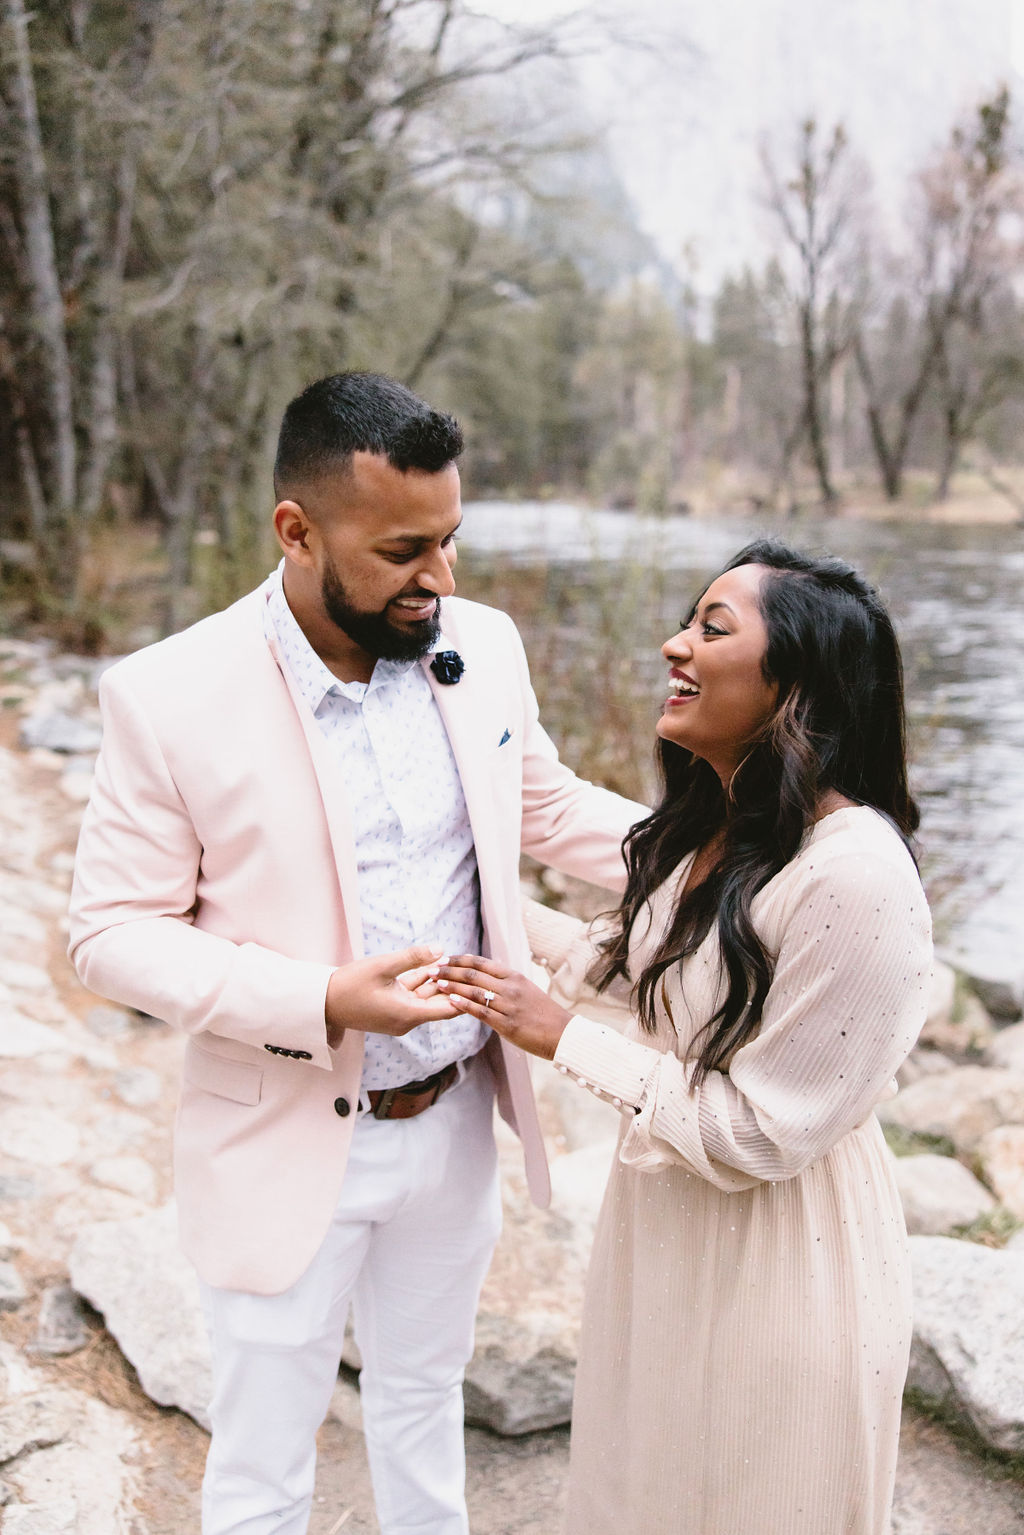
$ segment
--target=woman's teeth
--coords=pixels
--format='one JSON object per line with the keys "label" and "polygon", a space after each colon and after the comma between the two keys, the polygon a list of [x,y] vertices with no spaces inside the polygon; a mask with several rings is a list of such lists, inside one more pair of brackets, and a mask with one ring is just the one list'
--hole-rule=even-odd
{"label": "woman's teeth", "polygon": [[677,678],[671,678],[670,684],[676,697],[695,697],[699,695],[699,688],[689,683]]}

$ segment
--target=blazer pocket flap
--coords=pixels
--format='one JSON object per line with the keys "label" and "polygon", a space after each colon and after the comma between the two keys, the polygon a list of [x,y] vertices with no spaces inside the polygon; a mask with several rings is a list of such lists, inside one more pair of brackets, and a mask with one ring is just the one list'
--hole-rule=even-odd
{"label": "blazer pocket flap", "polygon": [[193,1046],[186,1054],[183,1077],[188,1084],[220,1097],[246,1105],[255,1106],[261,1101],[263,1071],[260,1067],[219,1057]]}

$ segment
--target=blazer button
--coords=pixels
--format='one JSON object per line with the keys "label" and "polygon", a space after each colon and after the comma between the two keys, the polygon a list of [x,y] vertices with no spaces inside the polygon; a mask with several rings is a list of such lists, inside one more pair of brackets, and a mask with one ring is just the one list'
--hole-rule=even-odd
{"label": "blazer button", "polygon": [[350,1105],[348,1100],[343,1097],[339,1097],[334,1102],[334,1108],[336,1113],[341,1117],[347,1117],[350,1112]]}

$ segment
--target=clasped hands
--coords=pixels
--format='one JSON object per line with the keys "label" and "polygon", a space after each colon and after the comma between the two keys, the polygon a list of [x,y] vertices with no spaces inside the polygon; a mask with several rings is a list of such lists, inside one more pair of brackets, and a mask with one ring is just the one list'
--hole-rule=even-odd
{"label": "clasped hands", "polygon": [[444,1020],[469,1013],[514,1044],[540,1057],[551,1060],[571,1013],[554,1003],[540,987],[519,973],[480,955],[445,956],[440,948],[419,945],[396,953],[355,961],[336,969],[330,977],[325,1005],[328,1044],[337,1047],[347,1027],[400,1037],[425,1022]]}

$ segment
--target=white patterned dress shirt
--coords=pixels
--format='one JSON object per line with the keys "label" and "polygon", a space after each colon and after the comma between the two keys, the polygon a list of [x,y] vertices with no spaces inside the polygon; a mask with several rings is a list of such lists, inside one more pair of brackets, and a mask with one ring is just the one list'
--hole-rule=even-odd
{"label": "white patterned dress shirt", "polygon": [[[422,943],[441,945],[449,953],[480,952],[479,886],[474,843],[460,778],[445,727],[420,663],[377,660],[369,683],[339,681],[313,650],[290,609],[283,592],[282,563],[266,582],[268,624],[272,625],[282,659],[330,747],[343,779],[351,809],[359,880],[358,895],[365,955],[375,955]],[[490,1031],[467,1015],[421,1025],[402,1037],[366,1033],[362,1089],[393,1087],[421,1079],[478,1051]]]}

